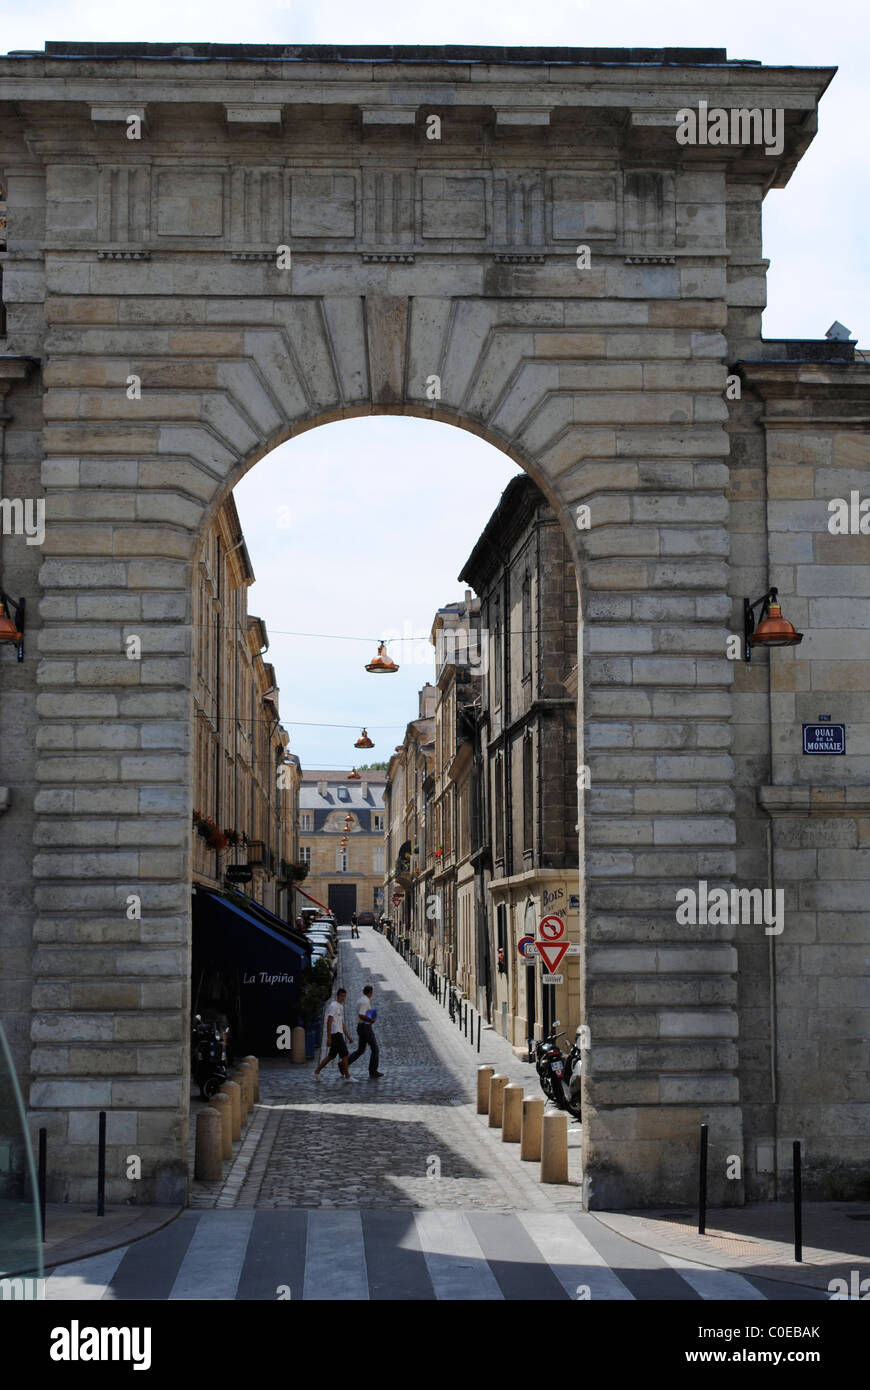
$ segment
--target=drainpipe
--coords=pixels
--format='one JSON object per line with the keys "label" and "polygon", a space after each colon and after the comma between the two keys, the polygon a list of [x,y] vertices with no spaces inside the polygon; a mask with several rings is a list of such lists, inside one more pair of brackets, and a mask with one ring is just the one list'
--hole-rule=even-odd
{"label": "drainpipe", "polygon": [[[219,533],[216,538],[216,570],[217,600],[215,694],[215,716],[217,728],[217,735],[215,747],[215,819],[218,830],[222,830],[221,790],[222,776],[222,747],[223,729],[221,717],[221,682],[223,623],[222,599],[223,595],[222,566],[226,557],[221,554],[221,538]],[[215,850],[214,877],[219,883],[220,850]]]}
{"label": "drainpipe", "polygon": [[[774,1128],[774,1174],[775,1184],[774,1199],[779,1201],[780,1185],[778,1159],[779,1122],[778,1107],[778,1085],[777,1081],[778,1061],[776,966],[776,936],[772,934],[768,937],[769,947],[769,1001],[770,1023],[770,1081]],[[772,896],[771,901],[776,902],[775,892],[773,821],[771,817],[768,821],[767,831],[768,875]]]}

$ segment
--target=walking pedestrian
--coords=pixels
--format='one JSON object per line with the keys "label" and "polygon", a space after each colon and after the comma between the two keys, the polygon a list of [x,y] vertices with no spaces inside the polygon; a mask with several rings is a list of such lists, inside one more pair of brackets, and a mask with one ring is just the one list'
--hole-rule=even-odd
{"label": "walking pedestrian", "polygon": [[359,1042],[357,1048],[348,1058],[348,1067],[364,1053],[367,1046],[371,1050],[369,1064],[369,1079],[378,1079],[384,1075],[378,1070],[379,1058],[379,1047],[374,1032],[374,1023],[377,1017],[377,1009],[372,1005],[373,986],[365,985],[357,1005],[358,1018],[357,1030]]}
{"label": "walking pedestrian", "polygon": [[359,939],[358,919],[356,911],[354,911],[351,917],[352,939],[355,937]]}
{"label": "walking pedestrian", "polygon": [[339,1057],[339,1067],[346,1081],[351,1082],[356,1080],[350,1076],[347,1044],[345,1038],[352,1042],[352,1036],[348,1031],[345,1023],[343,1008],[347,993],[346,989],[340,987],[335,998],[330,1004],[326,1014],[326,1041],[328,1050],[315,1069],[314,1074],[315,1079],[320,1079],[320,1074],[324,1067],[335,1057]]}

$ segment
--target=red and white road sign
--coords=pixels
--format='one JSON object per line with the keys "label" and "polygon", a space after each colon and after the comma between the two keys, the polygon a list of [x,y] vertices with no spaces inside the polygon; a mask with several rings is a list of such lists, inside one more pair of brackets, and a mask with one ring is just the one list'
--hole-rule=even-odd
{"label": "red and white road sign", "polygon": [[564,941],[560,942],[540,942],[536,943],[538,953],[549,973],[555,972],[569,948],[569,943]]}
{"label": "red and white road sign", "polygon": [[532,960],[535,954],[536,947],[534,939],[531,935],[526,935],[520,939],[517,945],[518,952],[521,957],[527,960]]}
{"label": "red and white road sign", "polygon": [[392,894],[391,901],[394,906],[398,906],[404,899],[404,895],[398,894]]}
{"label": "red and white road sign", "polygon": [[570,943],[563,939],[565,932],[564,920],[555,915],[548,915],[542,919],[539,928],[540,938],[536,943],[538,953],[547,971],[552,974],[556,971],[563,958],[569,949]]}

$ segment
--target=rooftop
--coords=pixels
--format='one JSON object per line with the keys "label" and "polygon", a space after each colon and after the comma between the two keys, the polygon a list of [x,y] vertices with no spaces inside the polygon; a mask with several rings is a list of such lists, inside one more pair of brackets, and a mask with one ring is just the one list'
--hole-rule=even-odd
{"label": "rooftop", "polygon": [[[758,60],[728,59],[725,48],[596,48],[454,45],[319,45],[195,43],[95,42],[70,40],[45,42],[44,56],[51,58],[139,58],[159,60],[276,61],[325,63],[379,62],[460,63],[542,65],[583,65],[762,66]],[[40,50],[14,50],[8,56],[43,56]]]}

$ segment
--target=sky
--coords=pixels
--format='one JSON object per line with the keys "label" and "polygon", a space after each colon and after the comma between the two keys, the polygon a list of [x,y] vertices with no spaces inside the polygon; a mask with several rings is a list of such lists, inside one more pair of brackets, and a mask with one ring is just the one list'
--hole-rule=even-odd
{"label": "sky", "polygon": [[[266,621],[279,687],[281,718],[304,768],[350,769],[353,764],[387,761],[418,711],[417,691],[434,673],[434,650],[428,639],[437,608],[462,599],[466,588],[456,578],[510,478],[520,471],[503,453],[466,431],[450,425],[398,416],[376,416],[318,427],[279,447],[249,471],[234,493],[257,581],[248,592],[248,608]],[[374,658],[379,638],[388,639],[388,650],[401,669],[395,675],[371,675],[363,667]],[[376,748],[361,753],[352,746],[364,725]],[[309,720],[323,725],[352,722],[352,729],[308,728]],[[337,638],[298,638],[286,632],[337,634]]]}
{"label": "sky", "polygon": [[[433,667],[426,641],[437,606],[463,597],[456,575],[515,468],[504,455],[462,430],[421,420],[375,417],[317,428],[280,447],[250,471],[235,493],[257,581],[249,594],[249,609],[266,619],[281,695],[282,720],[305,767],[349,768],[353,761],[386,760],[417,710],[416,692]],[[729,56],[778,65],[836,66],[839,70],[820,105],[819,131],[785,190],[773,190],[764,202],[764,255],[771,260],[763,334],[769,338],[821,338],[835,319],[846,325],[863,348],[870,347],[870,270],[868,266],[868,136],[864,128],[870,67],[870,9],[866,0],[843,0],[828,9],[811,0],[731,0],[724,6],[689,0],[608,0],[549,0],[545,6],[514,0],[438,0],[410,6],[405,0],[244,0],[149,0],[148,5],[119,5],[108,0],[13,0],[0,0],[2,49],[41,49],[47,39],[202,42],[550,45],[585,47],[725,47]],[[402,669],[396,676],[371,677],[362,670],[380,636],[416,638],[389,648]],[[361,755],[351,745],[364,723],[377,746]],[[365,640],[307,639],[285,635],[293,631],[340,634]]]}

